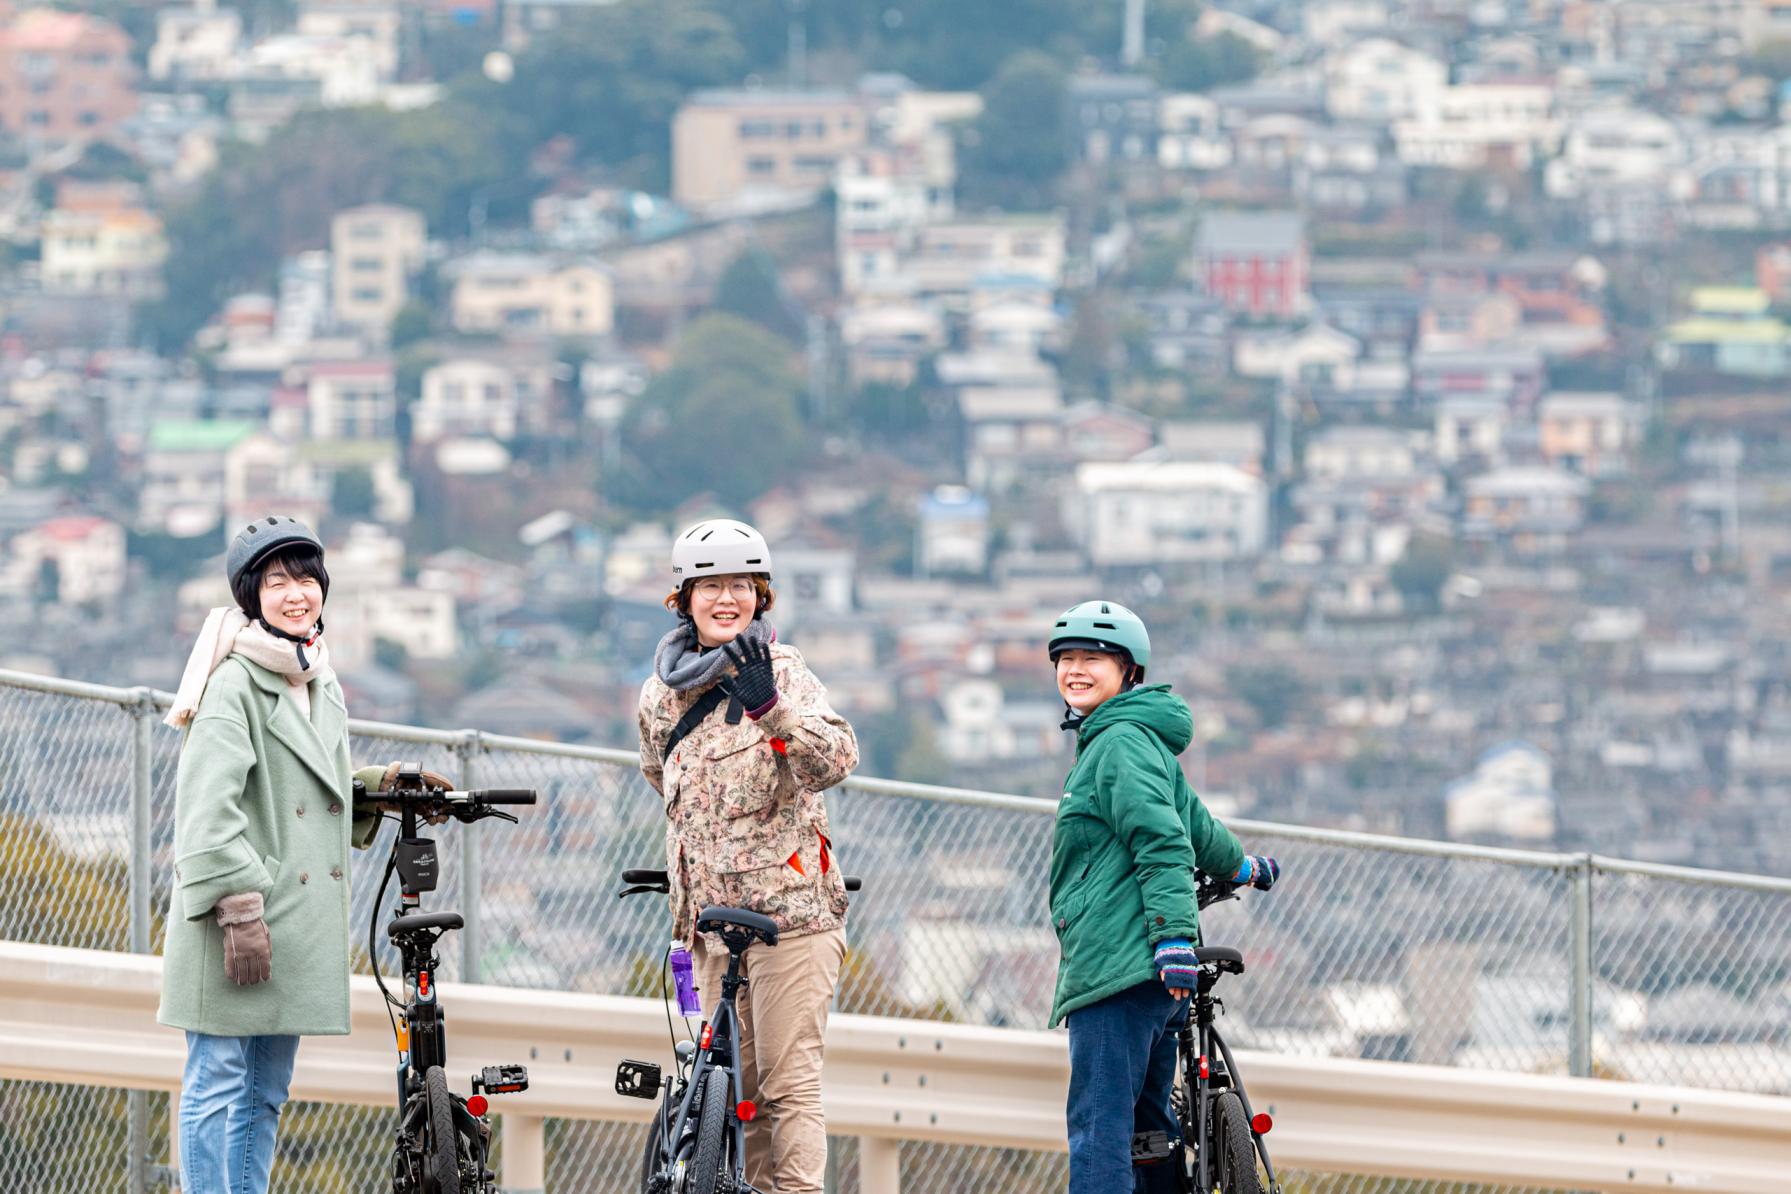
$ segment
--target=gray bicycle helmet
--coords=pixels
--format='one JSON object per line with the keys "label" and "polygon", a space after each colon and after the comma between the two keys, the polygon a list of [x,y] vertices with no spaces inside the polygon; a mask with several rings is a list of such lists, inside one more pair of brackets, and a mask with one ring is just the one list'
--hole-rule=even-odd
{"label": "gray bicycle helmet", "polygon": [[239,577],[258,564],[274,551],[297,544],[309,545],[322,553],[323,543],[309,527],[294,518],[270,515],[251,523],[234,537],[227,554],[227,576],[233,590]]}

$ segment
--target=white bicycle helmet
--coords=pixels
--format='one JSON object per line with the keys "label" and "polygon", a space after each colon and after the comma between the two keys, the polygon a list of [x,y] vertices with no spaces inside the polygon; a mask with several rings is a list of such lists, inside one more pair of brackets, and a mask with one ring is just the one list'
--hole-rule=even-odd
{"label": "white bicycle helmet", "polygon": [[683,581],[705,576],[743,573],[748,574],[759,573],[771,578],[771,558],[768,546],[762,535],[750,525],[732,519],[710,519],[696,524],[684,531],[675,541],[672,556],[672,572]]}

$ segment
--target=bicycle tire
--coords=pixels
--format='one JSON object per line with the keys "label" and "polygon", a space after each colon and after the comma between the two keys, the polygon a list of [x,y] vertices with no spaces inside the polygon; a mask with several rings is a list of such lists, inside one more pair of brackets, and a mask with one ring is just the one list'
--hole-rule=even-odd
{"label": "bicycle tire", "polygon": [[460,1177],[458,1138],[454,1120],[454,1109],[445,1074],[440,1066],[432,1066],[425,1073],[425,1088],[426,1112],[424,1136],[424,1194],[463,1194]]}
{"label": "bicycle tire", "polygon": [[1218,1166],[1217,1187],[1221,1194],[1263,1194],[1253,1137],[1242,1101],[1234,1091],[1226,1091],[1215,1098],[1212,1132]]}
{"label": "bicycle tire", "polygon": [[713,1068],[706,1076],[700,1102],[701,1107],[694,1158],[688,1179],[687,1194],[715,1194],[721,1183],[727,1132],[727,1117],[728,1073]]}

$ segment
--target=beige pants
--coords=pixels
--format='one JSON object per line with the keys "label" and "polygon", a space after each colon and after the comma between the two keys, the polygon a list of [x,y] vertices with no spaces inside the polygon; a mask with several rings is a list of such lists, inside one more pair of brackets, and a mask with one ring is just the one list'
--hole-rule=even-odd
{"label": "beige pants", "polygon": [[[742,974],[749,982],[737,995],[740,1028],[741,1084],[745,1098],[757,1104],[758,1116],[746,1126],[746,1179],[765,1194],[822,1194],[828,1147],[821,1095],[824,1032],[846,948],[844,928],[809,935],[782,937],[776,947],[754,943],[742,957]],[[704,1012],[711,1017],[718,1005],[729,953],[716,937],[699,934],[693,956]]]}

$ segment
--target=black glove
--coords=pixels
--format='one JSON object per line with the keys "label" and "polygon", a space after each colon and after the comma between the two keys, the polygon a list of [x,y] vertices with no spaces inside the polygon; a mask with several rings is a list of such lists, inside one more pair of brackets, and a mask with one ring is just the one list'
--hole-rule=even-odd
{"label": "black glove", "polygon": [[737,668],[735,674],[720,681],[722,689],[739,702],[749,716],[757,718],[774,705],[778,697],[770,647],[767,643],[735,639],[722,647]]}

